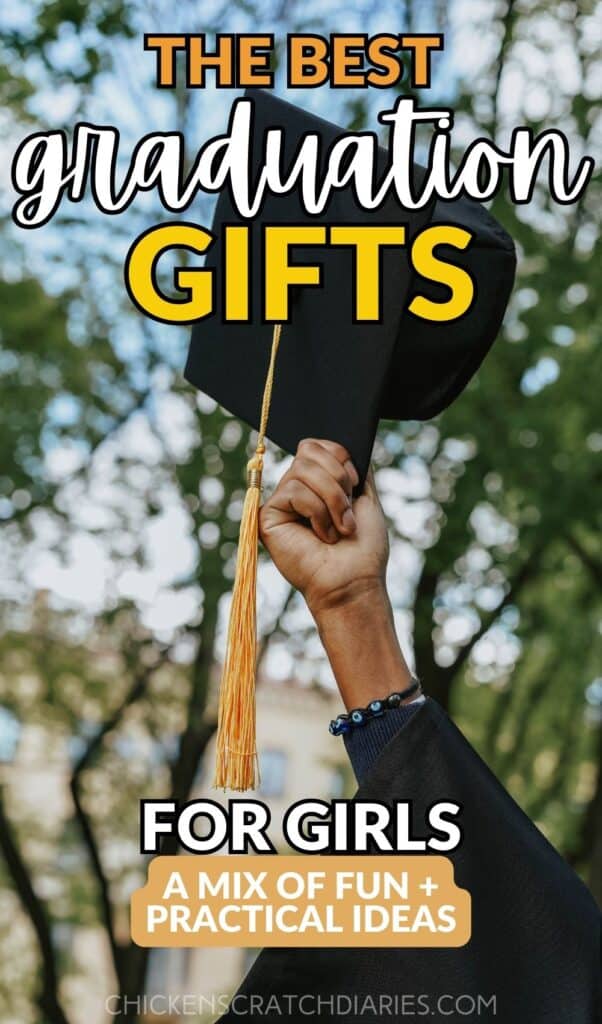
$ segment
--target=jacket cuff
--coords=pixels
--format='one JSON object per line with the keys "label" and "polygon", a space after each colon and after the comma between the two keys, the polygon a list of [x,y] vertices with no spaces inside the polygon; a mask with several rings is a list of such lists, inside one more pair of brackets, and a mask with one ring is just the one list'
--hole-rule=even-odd
{"label": "jacket cuff", "polygon": [[382,716],[370,719],[365,725],[353,729],[343,737],[345,745],[357,782],[360,783],[369,772],[387,744],[403,727],[424,702],[424,698],[420,697],[415,701],[388,711]]}

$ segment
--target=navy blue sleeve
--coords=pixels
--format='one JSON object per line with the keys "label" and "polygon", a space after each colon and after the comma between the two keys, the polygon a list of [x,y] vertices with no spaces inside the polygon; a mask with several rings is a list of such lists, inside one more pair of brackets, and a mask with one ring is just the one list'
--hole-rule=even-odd
{"label": "navy blue sleeve", "polygon": [[365,725],[353,729],[343,737],[348,756],[358,783],[362,782],[386,745],[403,727],[412,716],[421,706],[422,702],[415,702],[387,711],[384,715],[370,719]]}

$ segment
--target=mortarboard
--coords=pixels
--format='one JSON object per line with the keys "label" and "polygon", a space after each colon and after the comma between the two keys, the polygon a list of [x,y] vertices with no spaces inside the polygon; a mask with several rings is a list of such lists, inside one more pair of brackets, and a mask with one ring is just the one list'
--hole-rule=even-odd
{"label": "mortarboard", "polygon": [[[268,437],[291,454],[303,438],[314,437],[337,441],[347,448],[363,484],[380,418],[426,420],[440,413],[465,387],[497,335],[512,286],[515,266],[514,242],[479,202],[463,199],[429,204],[418,210],[404,210],[392,192],[378,210],[363,210],[350,188],[333,192],[323,214],[306,214],[298,191],[283,195],[269,194],[251,226],[252,318],[249,323],[224,322],[223,295],[217,286],[213,315],[194,326],[185,373],[186,379],[257,429],[274,325],[264,322],[259,272],[264,224],[406,225],[407,245],[428,224],[447,223],[467,228],[474,236],[467,250],[448,252],[446,257],[469,272],[475,284],[476,300],[466,315],[450,323],[431,323],[404,312],[420,284],[420,292],[435,302],[446,300],[446,288],[413,275],[407,256],[396,249],[385,249],[381,256],[381,321],[353,323],[353,253],[349,247],[303,246],[292,261],[322,266],[322,286],[291,288],[289,321],[283,330],[269,413]],[[255,175],[262,159],[264,132],[273,127],[283,127],[285,161],[291,162],[305,133],[319,133],[323,156],[342,133],[342,129],[262,90],[254,90],[251,167]],[[223,226],[248,223],[239,215],[226,188],[218,199],[212,229],[217,238],[207,255],[206,266],[218,269],[222,263]],[[381,173],[390,158],[380,147],[377,160]],[[418,187],[424,173],[417,165],[412,173]]]}
{"label": "mortarboard", "polygon": [[[314,216],[306,213],[298,190],[284,194],[268,193],[258,216],[249,221],[239,215],[228,188],[221,191],[211,229],[216,237],[206,257],[206,266],[218,270],[223,264],[224,227],[245,224],[250,227],[251,313],[250,322],[226,322],[224,293],[215,287],[213,314],[194,325],[185,373],[189,381],[260,432],[257,450],[247,469],[249,486],[244,506],[220,704],[217,784],[247,790],[255,781],[255,683],[257,526],[265,435],[292,454],[303,437],[317,437],[339,442],[349,451],[363,487],[379,419],[428,419],[442,411],[463,389],[479,365],[499,330],[514,278],[515,254],[512,240],[479,203],[464,199],[429,203],[419,209],[405,210],[391,191],[376,211],[363,209],[351,188],[333,190],[324,211]],[[354,254],[350,246],[304,246],[291,262],[321,266],[320,286],[290,288],[288,321],[281,326],[264,320],[263,287],[257,269],[262,263],[264,225],[384,225],[405,227],[405,251],[385,246],[380,253],[380,320],[356,322],[353,309]],[[473,239],[464,251],[442,245],[440,255],[467,271],[474,282],[476,298],[468,312],[453,322],[428,322],[406,311],[417,290],[433,303],[447,300],[447,287],[416,276],[407,257],[409,246],[422,229],[441,222],[470,230]],[[342,129],[264,91],[253,90],[250,172],[256,179],[264,157],[265,134],[269,128],[284,128],[283,161],[290,167],[307,132],[319,134],[321,161],[342,133]],[[384,174],[390,155],[379,147],[376,172]],[[415,188],[419,188],[425,172],[418,165],[411,170]]]}

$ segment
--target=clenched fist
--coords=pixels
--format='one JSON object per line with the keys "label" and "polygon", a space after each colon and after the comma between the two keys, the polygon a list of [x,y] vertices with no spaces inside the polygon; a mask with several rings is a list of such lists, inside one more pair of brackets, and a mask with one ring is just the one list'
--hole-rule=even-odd
{"label": "clenched fist", "polygon": [[362,495],[352,501],[352,492],[358,481],[358,475],[345,448],[334,442],[309,439],[301,442],[292,464],[260,511],[260,536],[276,566],[287,580],[303,594],[315,617],[324,610],[345,603],[374,588],[384,590],[384,580],[389,548],[385,520],[371,477],[367,481]]}

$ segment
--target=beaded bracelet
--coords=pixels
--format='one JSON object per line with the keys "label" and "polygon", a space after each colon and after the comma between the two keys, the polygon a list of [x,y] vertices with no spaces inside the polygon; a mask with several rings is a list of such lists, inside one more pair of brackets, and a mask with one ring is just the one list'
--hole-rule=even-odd
{"label": "beaded bracelet", "polygon": [[341,714],[330,722],[329,730],[332,735],[337,736],[348,733],[354,728],[363,726],[373,718],[382,716],[387,710],[391,710],[399,707],[403,701],[417,693],[421,688],[420,680],[412,676],[411,685],[403,691],[396,691],[383,698],[374,700],[365,708],[358,708],[351,711],[347,714]]}

